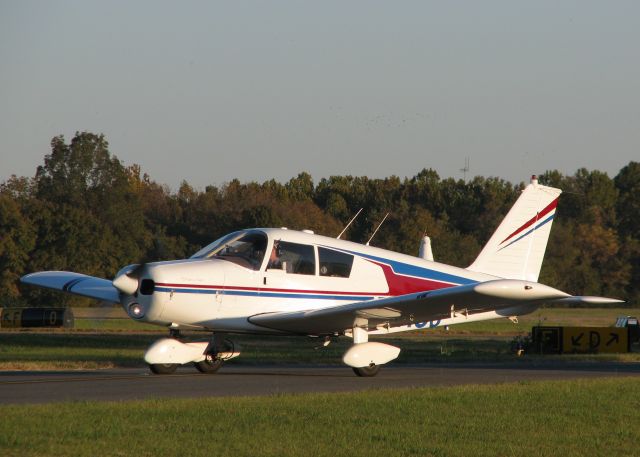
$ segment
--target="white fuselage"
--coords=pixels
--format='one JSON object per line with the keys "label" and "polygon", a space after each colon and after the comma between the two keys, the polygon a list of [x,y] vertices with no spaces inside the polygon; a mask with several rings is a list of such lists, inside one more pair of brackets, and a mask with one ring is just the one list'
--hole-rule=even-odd
{"label": "white fuselage", "polygon": [[[145,315],[138,320],[174,327],[197,328],[227,332],[280,333],[250,323],[247,318],[264,313],[311,310],[356,302],[491,280],[495,277],[386,250],[304,232],[282,229],[254,229],[236,233],[264,237],[258,253],[248,262],[244,258],[222,255],[148,264],[142,277],[154,283],[151,293],[139,293],[136,301],[145,307]],[[294,252],[289,258],[288,263],[302,265],[301,252],[307,257],[304,269],[297,271],[291,266],[270,268],[269,253],[274,250],[274,244],[287,247]],[[419,323],[394,329],[390,327],[385,331],[398,331],[457,323],[461,317],[452,316],[451,322]],[[477,315],[473,320],[494,318],[511,314],[490,312],[484,317]]]}

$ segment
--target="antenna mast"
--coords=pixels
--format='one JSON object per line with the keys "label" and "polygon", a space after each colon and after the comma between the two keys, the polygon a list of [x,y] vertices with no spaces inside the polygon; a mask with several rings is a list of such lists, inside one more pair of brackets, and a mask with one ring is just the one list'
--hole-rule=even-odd
{"label": "antenna mast", "polygon": [[370,243],[378,231],[389,215],[390,214],[388,211],[380,223],[378,225],[369,239],[366,243],[366,246],[369,246]]}
{"label": "antenna mast", "polygon": [[465,166],[459,170],[462,172],[463,172],[463,178],[466,184],[466,174],[470,169],[469,165],[470,161],[469,157],[466,157],[465,160]]}
{"label": "antenna mast", "polygon": [[349,222],[336,238],[338,239],[342,238],[341,237],[346,231],[349,227],[355,220],[359,215],[363,209],[364,208],[360,208],[358,212],[355,215]]}

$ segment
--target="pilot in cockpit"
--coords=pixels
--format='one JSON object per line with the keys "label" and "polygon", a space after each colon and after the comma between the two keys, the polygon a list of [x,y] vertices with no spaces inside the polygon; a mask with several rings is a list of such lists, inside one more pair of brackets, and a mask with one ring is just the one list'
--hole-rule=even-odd
{"label": "pilot in cockpit", "polygon": [[283,269],[283,264],[281,258],[281,252],[279,242],[275,241],[273,245],[273,249],[272,249],[267,267],[267,269]]}

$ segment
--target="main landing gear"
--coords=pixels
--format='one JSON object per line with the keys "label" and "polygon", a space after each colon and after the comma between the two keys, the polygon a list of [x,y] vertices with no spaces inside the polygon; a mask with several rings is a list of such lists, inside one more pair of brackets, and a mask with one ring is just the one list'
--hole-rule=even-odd
{"label": "main landing gear", "polygon": [[238,356],[240,353],[233,343],[225,339],[223,334],[213,334],[209,341],[183,342],[178,339],[180,335],[178,331],[171,329],[170,337],[159,340],[152,344],[146,352],[144,358],[153,374],[173,374],[179,365],[192,363],[200,373],[211,374],[217,372],[225,360]]}
{"label": "main landing gear", "polygon": [[352,329],[353,345],[347,350],[343,357],[343,361],[346,365],[351,366],[355,374],[360,377],[372,377],[377,375],[380,369],[380,366],[398,357],[400,349],[394,346],[377,342],[369,342],[368,337],[367,322],[362,318]]}
{"label": "main landing gear", "polygon": [[362,377],[372,377],[377,375],[380,369],[380,365],[372,364],[371,365],[364,367],[352,367],[352,369],[357,376]]}
{"label": "main landing gear", "polygon": [[212,374],[218,371],[221,366],[222,366],[224,361],[222,359],[216,358],[209,354],[206,355],[205,360],[198,362],[194,362],[194,366],[200,373],[207,374]]}

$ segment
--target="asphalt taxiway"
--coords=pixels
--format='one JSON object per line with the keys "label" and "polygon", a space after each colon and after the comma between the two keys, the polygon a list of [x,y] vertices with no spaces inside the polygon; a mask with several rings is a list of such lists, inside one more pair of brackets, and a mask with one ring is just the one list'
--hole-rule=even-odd
{"label": "asphalt taxiway", "polygon": [[218,373],[211,375],[200,374],[190,367],[183,367],[172,375],[153,375],[145,368],[136,368],[83,371],[0,371],[0,404],[49,403],[63,401],[115,401],[157,398],[197,398],[231,396],[255,396],[288,393],[359,391],[373,389],[507,383],[542,380],[558,380],[583,378],[634,376],[640,378],[640,364],[597,363],[589,364],[550,366],[436,365],[404,366],[399,365],[383,367],[378,376],[371,378],[359,378],[347,367],[305,366],[301,367],[255,366],[225,366]]}

